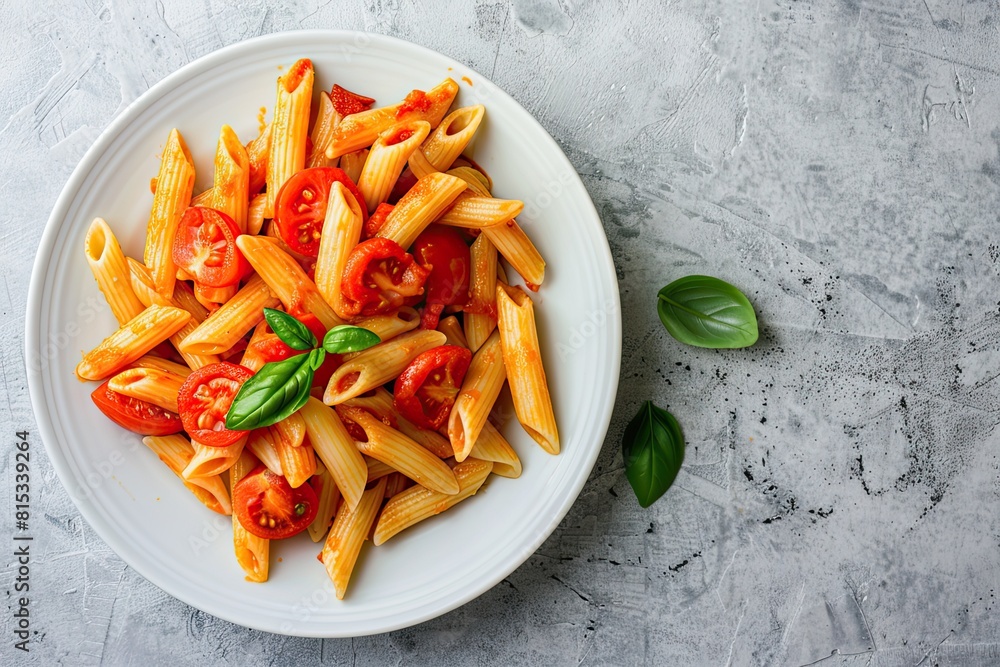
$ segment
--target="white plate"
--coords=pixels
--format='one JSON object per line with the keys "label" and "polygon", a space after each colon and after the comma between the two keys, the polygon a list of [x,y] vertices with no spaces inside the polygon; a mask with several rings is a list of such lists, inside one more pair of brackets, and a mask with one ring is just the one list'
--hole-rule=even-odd
{"label": "white plate", "polygon": [[[622,335],[616,275],[602,225],[582,183],[556,143],[522,107],[478,73],[440,54],[394,38],[351,32],[307,31],[272,35],[233,45],[195,61],[154,86],[110,125],[80,163],[59,198],[43,236],[33,272],[27,312],[26,348],[31,399],[46,448],[59,476],[89,524],[130,566],[164,591],[197,608],[227,620],[264,631],[315,637],[357,636],[398,629],[433,618],[471,600],[502,580],[540,546],[570,508],[592,469],[608,427],[619,375]],[[337,601],[316,555],[320,548],[304,536],[272,546],[271,580],[265,584],[247,583],[232,554],[230,521],[205,509],[134,435],[116,427],[95,408],[88,397],[96,385],[79,383],[72,374],[81,354],[116,328],[90,273],[83,254],[84,234],[93,216],[105,217],[130,255],[140,257],[151,200],[149,181],[157,173],[159,152],[172,126],[180,129],[196,159],[198,191],[211,183],[211,163],[220,126],[228,122],[245,141],[257,132],[259,107],[273,105],[276,76],[299,57],[311,57],[316,67],[318,88],[328,89],[335,82],[390,104],[414,88],[428,89],[448,75],[461,83],[459,104],[484,103],[488,111],[472,153],[494,179],[496,196],[525,200],[526,210],[520,221],[548,261],[545,284],[535,301],[543,349],[564,451],[556,458],[543,453],[512,420],[503,430],[524,461],[524,474],[517,480],[493,478],[478,496],[376,548],[366,545],[344,601]]]}

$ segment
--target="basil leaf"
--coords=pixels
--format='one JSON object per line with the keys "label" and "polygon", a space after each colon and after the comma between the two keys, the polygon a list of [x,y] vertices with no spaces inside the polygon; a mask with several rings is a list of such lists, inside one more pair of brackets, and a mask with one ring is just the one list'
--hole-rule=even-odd
{"label": "basil leaf", "polygon": [[315,335],[304,324],[294,317],[282,311],[264,307],[263,312],[268,325],[279,338],[292,349],[301,351],[313,349],[318,344]]}
{"label": "basil leaf", "polygon": [[381,342],[380,337],[375,333],[360,327],[349,325],[342,325],[334,327],[327,332],[324,338],[323,347],[326,351],[332,354],[342,354],[361,351],[371,347]]}
{"label": "basil leaf", "polygon": [[657,407],[651,401],[646,401],[626,428],[622,440],[622,449],[626,475],[642,508],[648,507],[667,491],[677,476],[684,458],[684,438],[679,424],[670,413]]}
{"label": "basil leaf", "polygon": [[659,290],[657,309],[660,318],[667,331],[678,341],[694,346],[714,349],[748,347],[758,340],[758,326],[753,307],[742,292],[735,287],[717,278],[695,275],[681,278]]}
{"label": "basil leaf", "polygon": [[313,350],[309,353],[308,363],[310,368],[314,371],[318,370],[325,360],[326,353],[321,347]]}
{"label": "basil leaf", "polygon": [[226,416],[226,428],[232,430],[250,430],[274,424],[300,409],[308,400],[312,383],[316,353],[321,351],[315,350],[307,354],[300,354],[278,362],[266,363],[256,374],[243,384],[233,401]]}

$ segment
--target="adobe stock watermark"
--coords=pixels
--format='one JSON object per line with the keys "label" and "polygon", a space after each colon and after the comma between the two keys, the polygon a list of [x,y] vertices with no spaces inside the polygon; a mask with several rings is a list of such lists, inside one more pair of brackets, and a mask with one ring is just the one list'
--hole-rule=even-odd
{"label": "adobe stock watermark", "polygon": [[90,297],[78,304],[75,318],[65,324],[60,331],[50,332],[47,340],[41,347],[39,356],[30,358],[27,362],[29,371],[40,372],[45,369],[57,355],[68,347],[78,336],[86,325],[93,323],[98,317],[110,309],[104,298]]}
{"label": "adobe stock watermark", "polygon": [[88,500],[92,498],[96,490],[106,482],[114,477],[116,470],[128,460],[128,455],[142,448],[141,438],[130,432],[122,430],[117,437],[117,446],[112,448],[105,457],[90,461],[90,469],[83,473],[83,482],[67,490],[72,498],[76,501]]}
{"label": "adobe stock watermark", "polygon": [[615,300],[608,300],[602,307],[592,310],[585,316],[584,321],[574,326],[567,341],[559,341],[556,346],[559,354],[560,361],[564,361],[574,355],[584,347],[588,341],[607,325],[609,318],[619,313],[619,308]]}

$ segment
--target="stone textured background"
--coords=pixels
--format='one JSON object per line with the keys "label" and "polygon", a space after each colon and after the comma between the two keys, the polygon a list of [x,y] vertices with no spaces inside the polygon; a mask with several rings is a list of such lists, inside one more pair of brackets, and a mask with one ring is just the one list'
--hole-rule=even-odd
{"label": "stone textured background", "polygon": [[[513,95],[556,137],[580,173],[601,213],[619,271],[625,328],[624,359],[616,412],[599,464],[570,514],[537,554],[499,586],[459,610],[407,631],[353,640],[307,640],[263,634],[219,621],[170,598],[127,568],[83,523],[39,447],[33,460],[35,552],[31,597],[35,634],[27,663],[43,665],[382,664],[983,665],[1000,663],[998,470],[1000,399],[1000,6],[971,0],[712,1],[499,0],[175,1],[4,2],[0,12],[5,67],[0,70],[0,219],[2,372],[0,415],[4,437],[34,426],[24,381],[22,334],[29,271],[47,213],[74,166],[108,122],[155,81],[205,53],[258,34],[298,28],[338,27],[392,34],[435,49],[471,65]],[[745,351],[703,351],[681,346],[666,335],[655,314],[655,292],[687,272],[716,274],[742,287],[755,303],[764,330],[759,345]],[[640,510],[623,475],[618,439],[626,421],[647,397],[676,413],[689,439],[685,468],[664,500]],[[0,493],[0,539],[13,529],[12,447],[4,447]],[[0,664],[25,661],[12,647],[10,614],[3,612]],[[9,555],[0,558],[0,588],[11,590],[15,569]]]}

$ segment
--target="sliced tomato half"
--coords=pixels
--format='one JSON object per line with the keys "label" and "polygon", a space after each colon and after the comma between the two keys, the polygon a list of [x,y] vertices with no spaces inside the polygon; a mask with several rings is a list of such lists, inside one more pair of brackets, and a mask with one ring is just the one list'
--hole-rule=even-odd
{"label": "sliced tomato half", "polygon": [[219,288],[236,284],[249,269],[249,265],[236,246],[236,239],[240,233],[239,227],[231,217],[224,213],[208,207],[192,206],[185,211],[179,224],[172,249],[172,257],[175,264],[189,274],[201,285]]}
{"label": "sliced tomato half", "polygon": [[398,377],[395,384],[394,406],[401,415],[421,428],[437,430],[447,422],[453,405],[460,390],[473,355],[467,348],[451,345],[444,345],[429,350],[416,357]]}
{"label": "sliced tomato half", "polygon": [[91,395],[93,402],[106,416],[121,427],[141,435],[160,436],[178,433],[184,428],[178,415],[146,401],[121,394],[110,389],[108,380],[101,384]]}
{"label": "sliced tomato half", "polygon": [[340,181],[355,198],[362,213],[363,222],[369,218],[364,198],[351,178],[341,169],[334,167],[315,167],[302,170],[288,179],[278,192],[275,203],[274,220],[281,238],[293,251],[314,258],[318,256],[321,234],[332,182]]}
{"label": "sliced tomato half", "polygon": [[242,384],[252,377],[253,373],[245,367],[228,362],[220,362],[205,366],[192,372],[181,386],[178,395],[178,405],[184,428],[192,439],[204,445],[216,447],[227,447],[245,435],[245,431],[228,430],[225,426],[226,415]]}
{"label": "sliced tomato half", "polygon": [[293,489],[283,476],[275,474],[261,464],[238,482],[233,489],[233,510],[242,526],[250,533],[265,539],[282,539],[294,536],[307,528],[318,512],[318,499],[316,493],[308,483]]}
{"label": "sliced tomato half", "polygon": [[375,237],[362,242],[353,249],[346,262],[342,283],[342,291],[345,315],[351,317],[359,315],[366,316],[388,313],[406,304],[407,299],[421,296],[428,271],[415,262],[413,257],[394,241],[379,237]]}
{"label": "sliced tomato half", "polygon": [[426,329],[435,329],[445,306],[466,304],[469,299],[469,289],[471,269],[471,257],[470,250],[461,233],[456,228],[433,224],[423,231],[414,242],[413,251],[415,260],[430,272],[425,285],[426,305],[423,311],[421,326]]}

